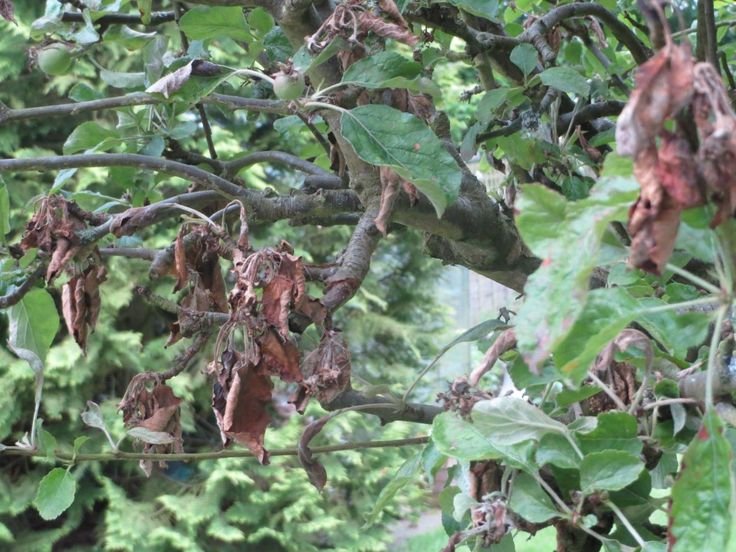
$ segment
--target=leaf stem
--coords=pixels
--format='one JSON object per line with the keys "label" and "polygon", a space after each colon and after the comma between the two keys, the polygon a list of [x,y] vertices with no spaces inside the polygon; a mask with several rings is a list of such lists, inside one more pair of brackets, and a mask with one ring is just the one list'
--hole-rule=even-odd
{"label": "leaf stem", "polygon": [[629,521],[617,505],[608,500],[607,505],[616,515],[623,525],[642,549],[643,551],[646,547],[646,544],[644,540],[638,532]]}
{"label": "leaf stem", "polygon": [[707,281],[686,270],[669,263],[668,263],[665,268],[688,280],[692,283],[716,295],[720,295],[722,290]]}
{"label": "leaf stem", "polygon": [[705,399],[706,407],[713,407],[714,383],[714,378],[717,377],[718,371],[717,361],[718,359],[718,346],[720,339],[722,325],[729,307],[727,304],[719,309],[717,316],[710,345],[708,360],[706,382]]}

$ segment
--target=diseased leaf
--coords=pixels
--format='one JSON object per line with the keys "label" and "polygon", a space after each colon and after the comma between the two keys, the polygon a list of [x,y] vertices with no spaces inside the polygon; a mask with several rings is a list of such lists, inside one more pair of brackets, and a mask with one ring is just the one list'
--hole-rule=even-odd
{"label": "diseased leaf", "polygon": [[244,16],[242,7],[234,6],[230,7],[222,6],[200,6],[188,10],[179,21],[180,30],[189,38],[193,40],[221,39],[227,37],[248,42],[253,39]]}
{"label": "diseased leaf", "polygon": [[508,505],[510,509],[526,520],[532,523],[543,523],[560,515],[555,508],[550,497],[546,494],[539,484],[531,475],[521,472],[514,477],[512,490]]}
{"label": "diseased leaf", "polygon": [[[600,180],[592,190],[589,198],[569,203],[560,195],[540,185],[528,185],[524,187],[516,208],[520,211],[517,223],[523,238],[532,251],[542,259],[542,266],[528,279],[525,289],[526,299],[515,318],[518,346],[530,368],[536,372],[547,357],[564,340],[583,310],[589,290],[589,279],[596,264],[603,237],[611,221],[624,219],[629,204],[635,195],[636,183],[630,179],[613,178]],[[568,244],[575,244],[577,254],[569,255]],[[554,224],[555,232],[549,233],[550,224]]]}
{"label": "diseased leaf", "polygon": [[59,317],[52,297],[45,289],[34,289],[23,296],[21,300],[9,309],[9,341],[12,346],[19,349],[27,349],[34,352],[43,362],[59,328]]}
{"label": "diseased leaf", "polygon": [[709,409],[703,419],[703,424],[682,458],[682,470],[672,489],[668,538],[672,552],[689,552],[694,550],[711,551],[732,550],[728,545],[735,521],[733,514],[734,488],[732,458],[732,453],[728,442],[724,435],[724,426],[714,409]]}
{"label": "diseased leaf", "polygon": [[11,0],[0,0],[0,16],[7,20],[17,25],[17,22],[14,17],[14,8],[13,4]]}
{"label": "diseased leaf", "polygon": [[517,346],[516,336],[514,328],[509,328],[500,334],[486,352],[481,362],[472,372],[467,382],[472,386],[476,386],[483,375],[490,370],[501,355]]}
{"label": "diseased leaf", "polygon": [[576,71],[570,67],[550,67],[539,74],[542,83],[565,93],[572,93],[586,99],[590,92],[590,86],[585,78]]}
{"label": "diseased leaf", "polygon": [[589,454],[583,458],[580,468],[580,482],[582,491],[587,494],[603,490],[614,491],[622,489],[637,480],[644,467],[644,463],[636,456],[624,451],[608,450]]}
{"label": "diseased leaf", "polygon": [[36,496],[33,502],[41,517],[45,520],[51,520],[55,519],[71,506],[74,500],[76,489],[76,480],[66,469],[57,467],[51,470],[40,482]]}
{"label": "diseased leaf", "polygon": [[324,488],[327,480],[327,474],[323,465],[313,457],[311,449],[309,447],[309,443],[336,414],[330,414],[319,419],[309,424],[303,431],[298,444],[298,457],[301,464],[307,473],[310,483],[320,491]]}
{"label": "diseased leaf", "polygon": [[175,439],[172,435],[166,432],[156,431],[152,431],[143,427],[133,427],[127,431],[128,435],[145,443],[155,445],[161,445],[174,443]]}
{"label": "diseased leaf", "polygon": [[92,401],[87,401],[87,408],[81,415],[82,421],[88,426],[100,429],[106,429],[106,427],[100,406]]}
{"label": "diseased leaf", "polygon": [[413,115],[402,112],[385,105],[365,105],[343,113],[341,119],[341,130],[344,136],[363,160],[371,164],[390,167],[402,177],[409,181],[428,197],[440,217],[448,205],[455,201],[458,196],[462,174],[456,162],[436,135],[419,119]]}

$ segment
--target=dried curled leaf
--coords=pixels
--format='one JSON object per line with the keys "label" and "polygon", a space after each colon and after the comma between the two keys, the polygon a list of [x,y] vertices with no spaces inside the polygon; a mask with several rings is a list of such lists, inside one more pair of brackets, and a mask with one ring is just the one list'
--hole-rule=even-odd
{"label": "dried curled leaf", "polygon": [[304,430],[300,438],[298,446],[298,456],[300,463],[305,470],[311,484],[320,491],[324,488],[327,480],[327,474],[323,465],[313,457],[312,452],[309,446],[310,441],[319,433],[329,420],[333,418],[336,414],[330,414],[319,419],[309,424]]}
{"label": "dried curled leaf", "polygon": [[721,78],[710,63],[698,63],[695,69],[695,96],[693,102],[693,111],[702,142],[698,152],[699,165],[706,184],[709,196],[718,206],[718,210],[710,225],[714,228],[736,213],[736,118]]}
{"label": "dried curled leaf", "polygon": [[146,90],[147,93],[162,93],[166,99],[182,88],[189,80],[193,76],[216,76],[220,71],[220,67],[210,62],[198,59],[195,59],[171,73],[164,76],[151,85]]}
{"label": "dried curled leaf", "polygon": [[381,195],[380,208],[379,212],[375,220],[375,224],[379,231],[385,236],[387,235],[387,229],[393,209],[394,204],[398,196],[400,190],[400,186],[405,182],[398,174],[389,167],[381,166],[379,169],[380,179],[382,187]]}
{"label": "dried curled leaf", "polygon": [[[172,389],[167,385],[155,381],[150,392],[146,385],[153,379],[151,373],[144,373],[136,376],[132,379],[118,408],[123,412],[123,417],[126,427],[134,430],[130,435],[144,442],[143,453],[179,453],[183,452],[182,430],[180,420],[180,409],[181,399],[175,396]],[[146,474],[150,477],[153,462],[141,459],[140,466]],[[158,466],[165,467],[166,463],[162,461]]]}
{"label": "dried curled leaf", "polygon": [[632,237],[630,252],[630,263],[636,267],[657,274],[661,273],[673,251],[680,220],[681,208],[662,185],[658,177],[658,161],[656,149],[652,146],[637,155],[634,166],[634,173],[641,186],[640,196],[630,209],[628,230]]}
{"label": "dried curled leaf", "polygon": [[272,383],[267,374],[262,373],[242,355],[234,351],[228,350],[223,353],[221,362],[212,364],[210,369],[215,371],[216,379],[213,388],[212,404],[224,445],[234,441],[249,448],[262,464],[269,464],[268,454],[263,445],[265,432],[270,420],[267,408],[271,401]]}
{"label": "dried curled leaf", "polygon": [[704,199],[698,184],[698,171],[693,152],[687,140],[680,136],[665,131],[661,136],[660,146],[657,152],[657,163],[655,174],[661,185],[677,204],[684,209],[704,204]]}
{"label": "dried curled leaf", "polygon": [[326,330],[321,338],[319,346],[308,354],[304,359],[302,366],[303,381],[291,401],[295,406],[298,412],[303,413],[310,397],[314,396],[321,404],[330,404],[338,395],[351,388],[351,362],[349,350],[340,331],[334,330]]}
{"label": "dried curled leaf", "polygon": [[17,25],[17,22],[14,17],[14,8],[13,3],[9,0],[0,0],[0,16],[9,21]]}
{"label": "dried curled leaf", "polygon": [[72,277],[67,283],[62,286],[62,312],[65,323],[68,330],[82,350],[86,351],[87,334],[94,331],[101,306],[99,287],[106,278],[106,269],[102,266],[90,266],[85,270]]}
{"label": "dried curled leaf", "polygon": [[668,40],[668,44],[654,56],[639,67],[636,77],[636,88],[620,115],[617,123],[616,132],[617,151],[621,155],[634,157],[642,150],[650,146],[661,131],[665,120],[673,116],[689,103],[693,90],[693,60],[688,43],[677,45]]}
{"label": "dried curled leaf", "polygon": [[86,227],[86,222],[100,223],[99,217],[80,208],[76,203],[68,201],[58,194],[42,198],[38,208],[26,226],[26,231],[19,246],[24,251],[36,247],[52,255],[47,269],[46,280],[49,285],[66,267],[71,260],[81,251],[77,234]]}
{"label": "dried curled leaf", "polygon": [[482,361],[472,372],[469,378],[468,383],[473,387],[477,385],[483,375],[490,370],[501,355],[515,347],[517,342],[514,328],[509,328],[500,334],[486,352]]}

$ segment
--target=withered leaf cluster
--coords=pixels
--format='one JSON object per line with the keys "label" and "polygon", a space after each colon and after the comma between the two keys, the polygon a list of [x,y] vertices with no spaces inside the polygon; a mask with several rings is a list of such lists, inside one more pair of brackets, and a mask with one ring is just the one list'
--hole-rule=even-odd
{"label": "withered leaf cluster", "polygon": [[173,252],[174,261],[171,266],[176,280],[174,291],[186,289],[187,293],[180,303],[182,309],[177,321],[171,325],[171,333],[166,345],[168,346],[178,341],[183,337],[191,337],[198,329],[198,317],[191,313],[204,312],[228,312],[228,306],[225,283],[221,272],[220,261],[221,246],[219,240],[207,226],[197,225],[186,236],[181,230],[174,243]]}
{"label": "withered leaf cluster", "polygon": [[87,335],[94,330],[101,306],[99,286],[106,278],[106,272],[101,260],[98,248],[82,245],[78,233],[87,227],[87,223],[98,224],[102,222],[101,217],[83,210],[75,203],[67,200],[58,194],[43,198],[28,224],[20,245],[24,252],[36,247],[50,257],[46,273],[46,281],[49,285],[63,272],[68,273],[69,279],[62,287],[62,312],[67,329],[81,348],[86,351]]}
{"label": "withered leaf cluster", "polygon": [[[282,242],[277,248],[259,250],[248,255],[242,246],[233,250],[235,284],[228,297],[230,321],[222,327],[216,343],[216,360],[210,363],[209,371],[215,378],[212,403],[224,443],[235,441],[250,448],[263,464],[268,462],[268,454],[262,441],[269,421],[268,407],[271,401],[272,376],[286,382],[300,384],[298,404],[303,407],[311,394],[320,395],[325,391],[313,377],[312,360],[306,365],[307,385],[299,365],[299,352],[289,329],[289,318],[293,315],[307,317],[320,326],[325,322],[326,312],[321,303],[307,294],[304,265],[288,243]],[[347,373],[343,376],[330,373],[335,386],[343,385],[346,377],[349,381],[349,361],[346,367],[343,363],[335,366]],[[313,355],[326,355],[330,346],[322,346]],[[331,342],[331,332],[326,332],[322,343]],[[333,362],[342,362],[340,355],[336,353]]]}
{"label": "withered leaf cluster", "polygon": [[[182,431],[180,421],[180,399],[174,395],[173,391],[169,386],[154,379],[152,388],[149,390],[148,386],[152,379],[150,373],[144,373],[136,376],[132,379],[118,408],[123,412],[123,419],[127,429],[138,428],[145,430],[137,434],[143,443],[143,453],[183,453]],[[150,476],[152,469],[152,462],[148,460],[141,460],[140,465],[146,474]],[[161,461],[158,466],[165,467],[165,462]]]}
{"label": "withered leaf cluster", "polygon": [[[676,46],[668,35],[665,47],[639,68],[636,78],[636,88],[618,120],[616,135],[618,154],[634,157],[634,173],[641,186],[640,196],[630,210],[628,228],[632,238],[630,263],[634,266],[657,274],[661,273],[673,251],[682,210],[712,201],[719,209],[711,222],[711,227],[717,226],[733,215],[736,208],[736,119],[722,81],[716,69],[709,63],[696,63],[691,54],[688,42]],[[687,135],[679,121],[677,132],[664,131],[667,120],[675,118],[688,107],[692,113],[698,136]]]}
{"label": "withered leaf cluster", "polygon": [[364,41],[371,32],[380,37],[399,41],[411,46],[416,45],[417,39],[410,29],[393,0],[378,0],[378,11],[368,8],[363,0],[346,0],[335,8],[332,14],[328,17],[314,34],[306,38],[307,47],[312,53],[317,54],[326,48],[335,38],[340,37],[346,40],[351,45],[364,49]]}

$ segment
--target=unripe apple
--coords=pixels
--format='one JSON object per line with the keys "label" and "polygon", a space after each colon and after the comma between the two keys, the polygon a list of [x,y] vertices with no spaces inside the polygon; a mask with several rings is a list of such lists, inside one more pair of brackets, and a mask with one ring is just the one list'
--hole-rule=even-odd
{"label": "unripe apple", "polygon": [[277,98],[284,100],[293,100],[300,97],[304,92],[306,87],[303,74],[297,71],[293,71],[290,73],[286,73],[279,71],[274,76],[273,90]]}
{"label": "unripe apple", "polygon": [[68,48],[64,44],[58,43],[53,43],[38,50],[37,55],[37,59],[38,67],[46,74],[52,76],[57,76],[66,74],[70,69],[72,62],[72,58]]}

